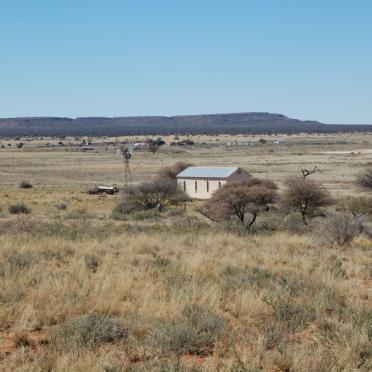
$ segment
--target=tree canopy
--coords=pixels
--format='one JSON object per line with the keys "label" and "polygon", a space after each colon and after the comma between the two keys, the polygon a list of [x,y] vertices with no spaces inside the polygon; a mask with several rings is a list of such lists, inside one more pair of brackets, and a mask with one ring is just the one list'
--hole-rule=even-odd
{"label": "tree canopy", "polygon": [[270,204],[274,202],[277,198],[277,187],[273,182],[254,178],[248,181],[237,183],[228,183],[221,189],[215,192],[210,200],[206,204],[203,209],[204,214],[210,218],[217,221],[228,221],[236,217],[240,222],[244,224],[249,228],[254,224],[259,213],[268,210]]}

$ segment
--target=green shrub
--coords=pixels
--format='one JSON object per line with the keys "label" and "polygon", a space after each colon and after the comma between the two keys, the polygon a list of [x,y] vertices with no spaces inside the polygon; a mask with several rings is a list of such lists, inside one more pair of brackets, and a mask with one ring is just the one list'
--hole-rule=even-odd
{"label": "green shrub", "polygon": [[84,315],[76,319],[65,322],[64,324],[60,326],[55,337],[55,341],[60,348],[72,350],[77,347],[84,347],[93,348],[99,344],[116,342],[127,337],[129,333],[120,320],[95,313]]}
{"label": "green shrub", "polygon": [[53,250],[49,249],[43,250],[40,254],[41,257],[46,260],[49,261],[53,260],[62,261],[63,258],[62,257],[61,253],[58,251]]}
{"label": "green shrub", "polygon": [[245,224],[238,221],[229,222],[224,225],[225,229],[230,232],[236,235],[241,237],[250,236],[257,234],[264,234],[271,233],[275,231],[279,228],[281,220],[280,216],[274,212],[270,212],[268,213],[262,213],[260,217],[258,218],[256,223],[249,227]]}
{"label": "green shrub", "polygon": [[283,226],[289,233],[294,234],[303,234],[309,231],[309,227],[308,225],[304,225],[302,217],[300,213],[296,212],[288,214],[284,219],[283,222]]}
{"label": "green shrub", "polygon": [[257,233],[255,234],[264,233],[271,233],[278,230],[282,220],[281,216],[277,212],[273,211],[271,211],[267,213],[262,213],[261,217],[257,219],[257,220],[256,224],[252,225],[251,229],[251,233]]}
{"label": "green shrub", "polygon": [[170,353],[179,356],[186,354],[191,354],[204,356],[212,354],[216,342],[218,338],[222,333],[226,324],[223,319],[207,308],[194,304],[185,307],[180,317],[179,317],[172,322],[158,329],[155,336],[161,348],[164,353]]}
{"label": "green shrub", "polygon": [[137,221],[141,221],[149,219],[156,219],[160,217],[161,215],[160,211],[157,209],[152,209],[150,210],[138,211],[134,212],[129,215],[130,219]]}
{"label": "green shrub", "polygon": [[345,313],[346,305],[344,298],[342,297],[336,289],[332,288],[324,288],[318,292],[314,298],[314,302],[316,302],[318,307],[320,311],[328,315],[332,314],[336,314],[340,316]]}
{"label": "green shrub", "polygon": [[28,214],[32,211],[31,210],[25,203],[21,202],[17,203],[9,206],[9,208],[8,209],[11,214]]}
{"label": "green shrub", "polygon": [[252,287],[259,289],[267,289],[272,291],[277,290],[284,291],[288,294],[293,295],[300,293],[300,291],[304,289],[305,283],[298,279],[280,273],[280,275],[270,271],[256,267],[240,268],[229,266],[222,272],[223,285],[228,289],[231,288],[236,289]]}
{"label": "green shrub", "polygon": [[315,310],[312,306],[304,304],[297,304],[287,298],[283,296],[277,295],[275,298],[265,297],[264,296],[263,301],[271,307],[274,313],[274,316],[276,320],[283,323],[292,332],[305,327],[307,324],[315,319]]}
{"label": "green shrub", "polygon": [[240,268],[229,266],[222,272],[222,277],[226,286],[236,289],[240,288],[255,287],[262,289],[263,288],[273,288],[273,285],[279,280],[276,274],[266,270],[255,267],[244,268]]}
{"label": "green shrub", "polygon": [[82,208],[83,209],[77,209],[72,211],[68,213],[66,217],[67,219],[80,220],[85,220],[94,218],[94,215],[87,210]]}
{"label": "green shrub", "polygon": [[116,220],[127,220],[129,215],[132,213],[143,209],[141,205],[138,203],[134,201],[128,200],[122,200],[115,206],[112,212],[112,218]]}
{"label": "green shrub", "polygon": [[162,257],[158,257],[152,262],[152,266],[156,268],[162,269],[166,268],[170,265],[171,261],[167,258]]}
{"label": "green shrub", "polygon": [[34,257],[30,254],[17,254],[10,256],[6,259],[12,269],[22,269],[26,268],[30,266],[34,259]]}

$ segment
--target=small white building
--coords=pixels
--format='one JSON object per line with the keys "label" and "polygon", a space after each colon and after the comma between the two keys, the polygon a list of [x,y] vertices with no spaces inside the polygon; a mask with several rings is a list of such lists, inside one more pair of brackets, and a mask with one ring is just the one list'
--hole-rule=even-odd
{"label": "small white building", "polygon": [[212,167],[190,166],[181,172],[176,176],[178,185],[189,197],[197,199],[207,199],[211,197],[213,193],[221,188],[225,184],[228,182],[243,182],[248,180],[252,177],[249,173],[238,167]]}

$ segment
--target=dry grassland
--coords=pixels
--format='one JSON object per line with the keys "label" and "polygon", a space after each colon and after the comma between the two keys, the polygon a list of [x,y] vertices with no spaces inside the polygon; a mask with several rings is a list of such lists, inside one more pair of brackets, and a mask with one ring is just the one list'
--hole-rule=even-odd
{"label": "dry grassland", "polygon": [[[0,370],[35,371],[218,371],[368,371],[372,369],[372,240],[362,234],[349,246],[340,248],[324,242],[316,231],[297,235],[284,230],[241,236],[208,222],[196,212],[197,202],[190,203],[186,217],[180,207],[169,208],[163,217],[142,221],[113,221],[110,213],[121,196],[92,196],[85,193],[87,187],[102,183],[123,184],[123,164],[120,156],[111,151],[83,153],[67,148],[47,149],[39,146],[50,139],[32,143],[26,142],[23,150],[8,146],[0,151]],[[279,183],[302,168],[318,166],[319,172],[313,177],[324,183],[336,197],[359,194],[353,183],[355,176],[372,158],[372,135],[289,136],[282,145],[226,146],[227,141],[258,141],[259,137],[192,137],[197,144],[191,147],[167,146],[154,155],[147,152],[136,152],[131,165],[132,170],[131,183],[148,179],[163,166],[180,160],[203,165],[239,165],[258,177],[268,178]],[[9,214],[8,206],[22,200],[32,209],[31,213],[20,217]],[[18,189],[18,183],[26,179],[35,186],[30,189]],[[275,136],[263,137],[272,142]]]}

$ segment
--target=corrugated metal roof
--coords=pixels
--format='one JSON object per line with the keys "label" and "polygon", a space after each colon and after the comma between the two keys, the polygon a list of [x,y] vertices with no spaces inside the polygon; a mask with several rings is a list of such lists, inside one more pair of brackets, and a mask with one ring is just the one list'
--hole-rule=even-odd
{"label": "corrugated metal roof", "polygon": [[205,167],[199,166],[190,166],[178,174],[177,178],[189,177],[196,178],[227,178],[237,170],[240,168],[236,167],[211,167],[203,166]]}

